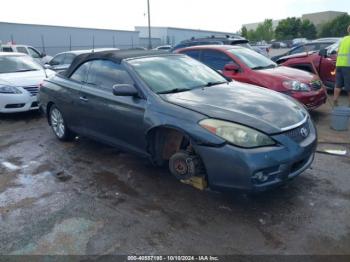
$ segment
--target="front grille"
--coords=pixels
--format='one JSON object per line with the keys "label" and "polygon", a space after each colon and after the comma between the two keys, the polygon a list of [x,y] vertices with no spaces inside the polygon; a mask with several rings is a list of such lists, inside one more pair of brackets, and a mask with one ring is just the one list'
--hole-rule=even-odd
{"label": "front grille", "polygon": [[23,103],[19,104],[8,104],[4,107],[7,109],[10,109],[21,108],[25,106],[25,104]]}
{"label": "front grille", "polygon": [[294,129],[288,131],[284,133],[287,136],[296,142],[300,143],[308,137],[310,133],[310,127],[309,120],[302,125]]}
{"label": "front grille", "polygon": [[38,86],[27,86],[23,87],[23,88],[28,91],[31,95],[32,96],[36,96],[38,94],[39,90]]}
{"label": "front grille", "polygon": [[321,89],[322,85],[322,81],[320,80],[314,80],[316,81],[312,81],[310,84],[310,86],[313,90],[317,90]]}

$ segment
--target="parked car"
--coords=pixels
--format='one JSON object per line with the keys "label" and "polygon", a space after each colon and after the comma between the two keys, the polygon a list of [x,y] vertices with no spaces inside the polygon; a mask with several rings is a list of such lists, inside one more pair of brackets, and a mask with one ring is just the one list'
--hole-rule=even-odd
{"label": "parked car", "polygon": [[61,72],[67,70],[74,59],[77,56],[81,54],[87,53],[104,51],[113,50],[120,50],[117,48],[97,48],[99,49],[79,50],[69,51],[60,53],[54,56],[45,66],[47,68],[53,70],[57,72]]}
{"label": "parked car", "polygon": [[172,46],[170,45],[161,45],[163,46],[159,46],[153,49],[154,50],[169,50],[169,52],[172,48]]}
{"label": "parked car", "polygon": [[20,112],[38,109],[37,95],[39,88],[39,84],[48,77],[55,73],[50,70],[46,70],[29,56],[21,53],[14,53],[0,52],[0,113],[9,113]]}
{"label": "parked car", "polygon": [[53,57],[48,56],[44,53],[42,53],[35,48],[31,46],[25,45],[5,44],[0,44],[0,52],[13,52],[22,53],[26,54],[30,56],[38,62],[38,63],[43,64],[44,64],[52,58]]}
{"label": "parked car", "polygon": [[216,70],[220,71],[227,77],[239,81],[260,86],[289,95],[305,105],[309,109],[314,109],[320,106],[326,102],[326,93],[319,78],[315,75],[304,71],[281,66],[279,66],[271,60],[253,51],[243,47],[233,46],[201,46],[182,49],[178,50],[179,53],[185,54],[200,61]]}
{"label": "parked car", "polygon": [[317,40],[318,41],[314,41],[302,44],[293,48],[292,48],[288,51],[280,55],[275,56],[271,58],[271,60],[276,61],[280,58],[285,56],[297,54],[305,52],[317,51],[325,48],[335,43],[336,41],[331,40],[327,41],[323,41]]}
{"label": "parked car", "polygon": [[268,52],[264,46],[264,48],[254,47],[250,45],[248,40],[242,37],[238,36],[231,36],[227,35],[226,37],[218,37],[214,36],[205,38],[193,38],[189,40],[185,40],[181,42],[172,49],[173,52],[177,50],[182,48],[194,46],[209,45],[234,45],[243,46],[247,48],[251,49],[265,56],[268,56]]}
{"label": "parked car", "polygon": [[271,47],[275,49],[283,48],[287,48],[288,47],[287,44],[286,44],[283,42],[281,42],[275,41],[271,43]]}
{"label": "parked car", "polygon": [[292,47],[295,47],[308,42],[309,41],[305,38],[296,38],[292,40]]}
{"label": "parked car", "polygon": [[324,49],[322,49],[318,52],[314,51],[307,53],[306,52],[288,56],[282,57],[275,62],[281,65],[303,70],[311,73],[318,74],[325,85],[329,89],[333,89],[335,85],[335,72],[337,53],[339,45],[339,41]]}
{"label": "parked car", "polygon": [[263,190],[282,184],[300,174],[312,164],[316,145],[316,131],[308,113],[299,103],[287,96],[262,88],[237,82],[230,82],[216,71],[185,55],[154,51],[122,50],[80,55],[73,62],[69,69],[63,74],[57,74],[49,81],[45,81],[39,93],[40,105],[46,114],[55,136],[61,140],[68,140],[79,134],[131,151],[148,158],[154,163],[159,165],[168,163],[171,173],[181,180],[187,180],[195,177],[207,181],[211,189],[218,190],[232,189]]}

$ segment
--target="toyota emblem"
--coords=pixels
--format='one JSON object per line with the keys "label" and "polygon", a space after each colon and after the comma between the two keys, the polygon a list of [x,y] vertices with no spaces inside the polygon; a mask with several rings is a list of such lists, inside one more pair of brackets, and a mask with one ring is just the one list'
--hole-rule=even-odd
{"label": "toyota emblem", "polygon": [[308,129],[304,127],[300,129],[300,133],[302,137],[307,137],[309,133]]}

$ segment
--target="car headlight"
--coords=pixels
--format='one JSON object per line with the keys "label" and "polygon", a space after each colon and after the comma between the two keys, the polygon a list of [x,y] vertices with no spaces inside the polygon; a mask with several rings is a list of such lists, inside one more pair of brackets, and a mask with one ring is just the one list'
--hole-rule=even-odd
{"label": "car headlight", "polygon": [[18,88],[10,86],[4,85],[0,85],[0,93],[3,94],[20,94],[22,93]]}
{"label": "car headlight", "polygon": [[288,80],[283,82],[283,86],[288,89],[295,91],[310,91],[310,86],[307,84],[299,82],[301,81],[292,80]]}
{"label": "car headlight", "polygon": [[250,148],[267,146],[271,146],[276,144],[276,142],[266,135],[258,131],[251,128],[230,122],[214,119],[205,119],[199,122],[200,126],[201,126],[209,131],[214,134],[237,146],[246,148]]}

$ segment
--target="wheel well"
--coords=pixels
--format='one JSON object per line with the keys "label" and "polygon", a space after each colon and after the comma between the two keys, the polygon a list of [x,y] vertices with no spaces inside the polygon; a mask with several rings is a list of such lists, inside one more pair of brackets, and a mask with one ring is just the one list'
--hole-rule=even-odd
{"label": "wheel well", "polygon": [[47,120],[49,124],[50,126],[51,124],[49,119],[49,115],[51,107],[55,104],[53,102],[49,102],[47,105],[46,110],[46,114]]}
{"label": "wheel well", "polygon": [[169,127],[157,127],[149,131],[147,135],[147,151],[151,154],[152,160],[155,164],[160,165],[164,165],[165,161],[169,160],[172,155],[180,150],[193,150],[191,144],[191,140],[188,135],[181,130],[175,128]]}

